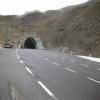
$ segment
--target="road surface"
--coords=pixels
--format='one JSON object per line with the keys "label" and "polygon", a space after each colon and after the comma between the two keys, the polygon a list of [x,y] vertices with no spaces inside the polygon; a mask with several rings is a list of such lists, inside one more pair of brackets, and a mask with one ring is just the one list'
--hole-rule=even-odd
{"label": "road surface", "polygon": [[0,49],[0,100],[100,100],[100,63],[93,62],[88,60],[82,59],[78,57],[62,53],[55,51],[42,50],[14,49]]}

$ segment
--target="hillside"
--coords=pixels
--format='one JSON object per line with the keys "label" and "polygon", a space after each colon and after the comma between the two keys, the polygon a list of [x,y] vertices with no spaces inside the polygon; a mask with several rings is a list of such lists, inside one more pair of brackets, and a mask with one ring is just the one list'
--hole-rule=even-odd
{"label": "hillside", "polygon": [[22,16],[0,16],[0,43],[3,43],[5,40],[6,32],[10,41],[16,43],[16,41],[18,41],[20,37],[27,33],[28,34],[30,33],[39,35],[41,38],[45,47],[49,49],[58,49],[63,50],[65,47],[65,51],[68,52],[72,51],[76,54],[80,54],[89,55],[91,52],[93,56],[99,56],[100,58],[100,32],[100,0],[92,0],[87,3],[79,5],[66,7],[58,10],[50,10],[43,13],[39,11],[31,12]]}
{"label": "hillside", "polygon": [[67,48],[67,51],[74,51],[75,53],[82,54],[86,54],[92,53],[94,57],[95,56],[100,56],[100,32],[100,1],[96,2],[92,2],[91,0],[91,3],[78,6],[73,9],[70,9],[72,10],[68,12],[64,11],[64,13],[60,16],[53,20],[49,26],[47,21],[43,26],[45,26],[46,30],[47,31],[42,34],[42,38],[46,46],[54,48],[65,47]]}

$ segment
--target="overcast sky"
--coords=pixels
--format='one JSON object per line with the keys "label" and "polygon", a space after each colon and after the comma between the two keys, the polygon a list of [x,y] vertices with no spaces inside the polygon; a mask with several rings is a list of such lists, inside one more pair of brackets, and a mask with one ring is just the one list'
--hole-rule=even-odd
{"label": "overcast sky", "polygon": [[0,16],[1,14],[4,15],[14,15],[12,14],[16,15],[20,15],[30,11],[39,10],[43,12],[47,10],[53,10],[62,8],[66,6],[78,4],[83,3],[89,0],[0,0]]}

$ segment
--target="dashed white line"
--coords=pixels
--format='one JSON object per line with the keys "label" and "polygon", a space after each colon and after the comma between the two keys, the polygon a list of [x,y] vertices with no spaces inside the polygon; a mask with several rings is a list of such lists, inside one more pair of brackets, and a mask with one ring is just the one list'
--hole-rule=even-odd
{"label": "dashed white line", "polygon": [[21,59],[20,62],[21,64],[25,64],[24,63]]}
{"label": "dashed white line", "polygon": [[54,64],[58,66],[60,65],[60,64],[56,62],[51,62]]}
{"label": "dashed white line", "polygon": [[16,55],[19,60],[20,58],[18,54],[17,53]]}
{"label": "dashed white line", "polygon": [[100,66],[100,62],[99,64],[96,65]]}
{"label": "dashed white line", "polygon": [[68,61],[72,62],[76,62],[77,61],[71,60]]}
{"label": "dashed white line", "polygon": [[55,100],[58,100],[50,90],[40,81],[37,81],[38,83],[48,94],[50,96]]}
{"label": "dashed white line", "polygon": [[17,48],[16,51],[16,55],[19,60],[20,58],[17,52]]}
{"label": "dashed white line", "polygon": [[89,77],[85,77],[88,79],[99,84],[100,84],[100,81],[95,80],[95,79]]}
{"label": "dashed white line", "polygon": [[48,58],[44,58],[44,60],[49,61],[49,59]]}
{"label": "dashed white line", "polygon": [[89,66],[85,64],[80,64],[85,67],[89,67]]}
{"label": "dashed white line", "polygon": [[33,53],[33,55],[36,55],[37,57],[38,54]]}
{"label": "dashed white line", "polygon": [[64,68],[67,69],[69,71],[74,72],[72,73],[76,73],[76,71],[68,68]]}
{"label": "dashed white line", "polygon": [[43,57],[39,55],[40,59],[41,58]]}
{"label": "dashed white line", "polygon": [[16,48],[16,54],[18,50]]}
{"label": "dashed white line", "polygon": [[99,69],[96,69],[100,71],[100,67]]}
{"label": "dashed white line", "polygon": [[17,52],[16,55],[17,56],[18,56]]}
{"label": "dashed white line", "polygon": [[61,58],[62,60],[66,60],[66,58]]}
{"label": "dashed white line", "polygon": [[19,58],[21,57],[17,56],[18,59],[21,59]]}
{"label": "dashed white line", "polygon": [[25,66],[26,70],[32,75],[35,76],[28,67]]}
{"label": "dashed white line", "polygon": [[[26,70],[32,75],[35,76],[28,67],[25,66]],[[21,59],[20,62],[20,63],[25,65],[23,61]],[[20,58],[18,54],[16,53],[17,58],[20,59]]]}
{"label": "dashed white line", "polygon": [[40,81],[38,81],[38,85],[39,83],[40,85],[50,96],[54,96],[52,92]]}

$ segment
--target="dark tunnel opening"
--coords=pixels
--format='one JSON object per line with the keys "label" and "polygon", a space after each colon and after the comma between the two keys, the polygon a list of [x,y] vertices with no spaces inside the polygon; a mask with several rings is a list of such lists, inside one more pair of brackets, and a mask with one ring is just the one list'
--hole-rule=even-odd
{"label": "dark tunnel opening", "polygon": [[36,42],[32,37],[28,37],[25,41],[24,44],[24,48],[35,49],[36,49]]}

